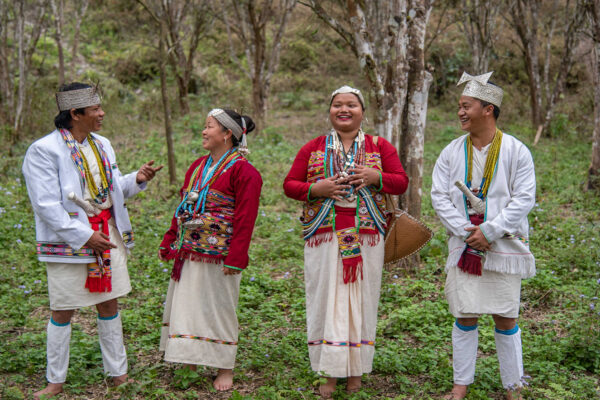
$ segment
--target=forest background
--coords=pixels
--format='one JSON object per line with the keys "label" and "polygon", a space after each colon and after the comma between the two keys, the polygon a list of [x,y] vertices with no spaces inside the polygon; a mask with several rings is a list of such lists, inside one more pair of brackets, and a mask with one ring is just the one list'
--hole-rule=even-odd
{"label": "forest background", "polygon": [[[411,264],[386,269],[383,278],[374,366],[361,392],[351,395],[336,391],[335,399],[387,398],[410,399],[439,398],[452,387],[450,331],[452,322],[443,293],[446,235],[430,204],[431,170],[441,149],[460,134],[455,105],[462,89],[454,87],[463,70],[474,74],[495,70],[492,79],[506,91],[498,127],[528,144],[535,158],[538,188],[536,205],[530,216],[530,244],[537,260],[538,275],[523,282],[520,325],[524,333],[524,365],[531,378],[523,396],[528,399],[591,399],[600,396],[600,234],[597,184],[600,93],[598,81],[599,2],[591,0],[518,1],[266,1],[141,1],[0,0],[0,398],[23,399],[45,384],[45,327],[49,317],[45,265],[36,260],[34,220],[20,168],[29,143],[53,130],[54,93],[62,81],[100,82],[106,115],[101,133],[113,141],[122,171],[128,172],[150,159],[167,166],[145,192],[128,202],[137,242],[128,263],[134,291],[121,302],[132,383],[113,390],[104,383],[93,309],[83,309],[75,315],[68,384],[63,398],[168,398],[313,399],[320,378],[310,370],[306,345],[300,204],[284,197],[280,184],[301,144],[328,131],[327,110],[329,93],[344,83],[363,89],[368,101],[366,132],[380,134],[395,142],[415,184],[401,202],[434,229],[436,235]],[[240,337],[234,392],[215,394],[210,369],[196,373],[162,361],[158,348],[162,312],[171,266],[156,259],[156,250],[177,202],[176,194],[187,166],[203,152],[200,135],[206,113],[215,106],[233,108],[255,117],[261,130],[250,135],[251,161],[262,174],[265,182],[247,270],[243,274],[239,305]],[[476,380],[467,399],[499,399],[503,396],[495,352],[492,320],[482,319]],[[424,103],[415,103],[415,93],[424,93]]]}

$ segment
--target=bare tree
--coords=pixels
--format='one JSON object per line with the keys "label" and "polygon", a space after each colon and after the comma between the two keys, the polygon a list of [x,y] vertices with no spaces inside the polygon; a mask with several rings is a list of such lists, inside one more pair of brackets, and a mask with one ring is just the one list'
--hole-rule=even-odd
{"label": "bare tree", "polygon": [[472,72],[476,74],[480,74],[488,72],[490,57],[493,51],[495,34],[500,30],[499,24],[502,22],[498,16],[500,9],[505,6],[502,1],[486,0],[469,0],[460,2],[460,25],[464,33],[472,53]]}
{"label": "bare tree", "polygon": [[412,214],[419,217],[421,210],[421,193],[423,162],[425,120],[427,109],[428,92],[432,81],[431,74],[425,70],[424,56],[425,32],[433,4],[433,0],[353,1],[333,1],[327,2],[311,0],[302,3],[312,9],[318,17],[333,29],[346,41],[357,58],[363,72],[369,81],[375,114],[375,129],[378,134],[400,148],[401,159],[410,177],[410,184],[402,206]]}
{"label": "bare tree", "polygon": [[179,104],[182,114],[189,113],[188,93],[194,65],[195,55],[199,41],[209,20],[207,1],[203,0],[137,0],[147,10],[158,25],[164,24],[166,52],[169,64],[172,68],[177,83]]}
{"label": "bare tree", "polygon": [[[78,51],[81,23],[86,13],[89,4],[89,0],[80,0],[76,2],[75,13],[75,22],[73,38],[71,51],[72,63],[72,67],[75,68],[76,63],[78,59]],[[74,70],[71,71],[73,74]]]}
{"label": "bare tree", "polygon": [[591,190],[596,190],[600,189],[600,0],[586,0],[586,7],[591,23],[591,29],[593,41],[592,62],[592,79],[594,91],[594,123],[592,147],[592,159],[590,167],[588,171],[588,177],[587,188]]}
{"label": "bare tree", "polygon": [[[270,90],[271,79],[278,66],[282,40],[289,17],[297,2],[296,0],[231,0],[228,8],[221,4],[221,14],[227,30],[229,41],[231,58],[248,77],[252,83],[253,116],[257,126],[257,130],[261,131],[264,127],[267,109],[267,101]],[[246,64],[243,64],[237,55],[232,33],[236,35],[246,57]],[[271,37],[267,37],[268,27],[272,28]]]}
{"label": "bare tree", "polygon": [[165,137],[167,145],[167,151],[169,178],[170,184],[176,184],[177,181],[175,157],[173,143],[173,134],[171,120],[171,116],[170,101],[168,95],[168,91],[166,75],[167,75],[168,53],[167,47],[168,39],[168,31],[166,19],[164,13],[164,9],[161,4],[151,3],[149,1],[137,0],[153,19],[157,25],[159,29],[158,47],[160,60],[159,65],[161,89],[161,98],[163,106],[163,110],[165,127]]}
{"label": "bare tree", "polygon": [[64,0],[50,0],[51,5],[54,19],[55,30],[54,34],[54,38],[56,42],[58,52],[59,70],[58,68],[59,82],[59,87],[65,83],[65,67],[63,45],[63,37],[64,15]]}
{"label": "bare tree", "polygon": [[[528,75],[533,127],[537,129],[535,145],[543,132],[547,132],[558,102],[564,91],[567,76],[573,65],[575,52],[578,42],[578,38],[584,18],[583,0],[567,1],[563,3],[554,0],[549,9],[542,9],[542,0],[513,0],[510,9],[509,21],[517,34],[525,60]],[[550,71],[551,57],[550,49],[552,38],[556,29],[556,23],[561,22],[559,16],[563,16],[562,27],[563,43],[558,68],[552,76]],[[540,67],[540,44],[546,39],[544,73]]]}
{"label": "bare tree", "polygon": [[47,9],[47,0],[39,0],[34,2],[20,1],[14,4],[16,19],[16,34],[17,48],[18,82],[16,104],[14,110],[14,121],[13,128],[12,143],[16,143],[19,139],[23,122],[23,117],[26,113],[28,76],[31,68],[32,58],[42,31],[46,28],[45,24],[45,20]]}

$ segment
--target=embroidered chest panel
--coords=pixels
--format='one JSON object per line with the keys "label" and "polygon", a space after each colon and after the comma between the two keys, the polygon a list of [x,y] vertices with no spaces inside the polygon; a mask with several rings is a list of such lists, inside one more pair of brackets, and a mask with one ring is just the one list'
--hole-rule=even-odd
{"label": "embroidered chest panel", "polygon": [[183,250],[194,252],[206,256],[221,257],[225,257],[228,253],[229,248],[233,231],[233,219],[235,207],[235,198],[218,191],[211,189],[207,194],[204,213],[194,217],[197,227],[192,229],[183,227],[182,224],[189,221],[180,221],[178,232],[179,238]]}
{"label": "embroidered chest panel", "polygon": [[[312,183],[325,178],[325,167],[324,152],[319,150],[312,152],[308,162],[307,177],[307,182]],[[357,216],[360,222],[360,226],[362,230],[377,230],[374,220],[369,213],[366,205],[363,199],[359,196],[357,205],[358,209]],[[301,219],[305,228],[312,225],[324,201],[318,200],[314,202],[305,202],[303,209],[303,213]],[[366,153],[365,158],[365,162],[366,166],[382,171],[381,154],[376,153]],[[386,209],[385,202],[385,197],[380,193],[369,187],[373,199],[381,212],[384,213]],[[332,230],[332,212],[324,219],[319,229],[328,230]]]}

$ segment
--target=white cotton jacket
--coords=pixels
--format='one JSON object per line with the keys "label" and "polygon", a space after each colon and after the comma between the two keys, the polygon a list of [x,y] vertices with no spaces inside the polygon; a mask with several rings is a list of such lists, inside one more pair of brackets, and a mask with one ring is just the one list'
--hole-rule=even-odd
{"label": "white cotton jacket", "polygon": [[[83,209],[68,199],[68,194],[73,191],[79,198],[84,199],[84,184],[82,180],[68,148],[59,131],[56,130],[31,144],[26,153],[22,169],[35,216],[38,260],[49,262],[78,263],[88,263],[96,261],[91,249],[83,247],[94,232]],[[118,168],[114,151],[108,139],[93,132],[93,137],[99,140],[106,153],[112,168],[113,178],[113,189],[110,194],[112,202],[111,212],[119,232],[123,237],[125,245],[129,248],[133,247],[133,234],[129,217],[124,201],[144,189],[146,184],[137,185],[135,172],[123,176]]]}
{"label": "white cotton jacket", "polygon": [[[503,134],[499,158],[487,195],[485,219],[479,227],[492,247],[484,256],[483,269],[504,273],[518,274],[525,278],[535,276],[535,260],[529,249],[529,227],[527,216],[535,203],[536,182],[533,159],[527,147],[516,138],[508,134]],[[455,185],[456,180],[466,181],[466,134],[450,142],[441,153],[434,167],[431,195],[432,205],[441,221],[446,228],[449,235],[446,269],[456,266],[466,246],[464,242],[468,233],[464,228],[473,226],[469,220],[466,200],[463,194]]]}

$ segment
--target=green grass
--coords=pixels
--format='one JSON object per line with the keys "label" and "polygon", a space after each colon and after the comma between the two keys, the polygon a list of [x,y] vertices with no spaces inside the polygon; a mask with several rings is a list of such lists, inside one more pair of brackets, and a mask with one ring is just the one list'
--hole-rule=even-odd
{"label": "green grass", "polygon": [[[298,218],[301,204],[283,196],[281,182],[303,140],[272,123],[266,136],[252,139],[250,160],[263,175],[264,182],[259,215],[250,252],[250,267],[243,273],[239,307],[240,336],[234,392],[220,395],[211,388],[213,370],[188,371],[162,361],[158,348],[162,312],[171,266],[161,262],[154,255],[177,201],[173,193],[179,188],[168,185],[166,171],[162,171],[147,191],[128,202],[137,242],[128,262],[134,291],[120,301],[131,375],[137,382],[118,389],[106,389],[95,329],[95,311],[83,308],[74,318],[69,375],[64,398],[168,398],[313,399],[320,379],[310,368],[306,343],[302,240]],[[589,142],[574,135],[542,141],[533,151],[538,179],[537,205],[530,215],[532,249],[537,259],[538,275],[523,282],[521,327],[523,332],[525,370],[532,378],[524,396],[528,399],[589,399],[598,397],[600,362],[600,305],[595,298],[599,295],[600,232],[598,213],[600,202],[597,194],[582,191],[589,155]],[[426,140],[423,218],[437,233],[422,253],[422,266],[409,269],[384,271],[373,373],[366,377],[362,392],[348,396],[340,388],[334,397],[340,399],[395,398],[400,399],[438,398],[451,388],[452,377],[450,336],[452,321],[443,294],[445,247],[445,233],[433,213],[428,195],[431,186],[430,173],[440,149],[458,134],[452,115],[432,109]],[[0,180],[0,256],[3,261],[0,267],[0,398],[22,399],[45,384],[45,326],[49,316],[44,265],[35,259],[35,226],[19,166],[27,144],[23,143],[13,158],[6,154],[0,163],[3,174]],[[150,158],[165,162],[164,139],[155,126],[133,137],[107,129],[116,149],[121,168],[127,172]],[[480,349],[476,378],[467,399],[502,399],[491,317],[481,320]],[[180,178],[191,161],[202,153],[197,134],[202,114],[176,121],[177,167]],[[527,143],[531,142],[530,131],[518,136]],[[507,132],[519,132],[519,126],[509,126]]]}

